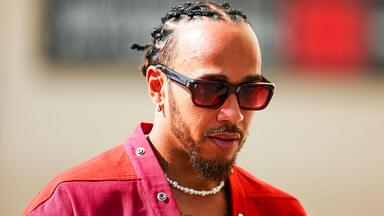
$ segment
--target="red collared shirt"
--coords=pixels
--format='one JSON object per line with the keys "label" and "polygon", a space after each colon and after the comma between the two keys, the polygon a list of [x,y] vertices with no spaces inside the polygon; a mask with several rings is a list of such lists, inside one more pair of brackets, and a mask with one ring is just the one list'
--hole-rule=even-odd
{"label": "red collared shirt", "polygon": [[[130,137],[122,144],[62,173],[53,179],[32,201],[23,214],[30,216],[36,215],[60,215],[65,216],[74,215],[78,216],[131,215],[162,215],[166,216],[181,215],[169,185],[153,151],[145,136],[152,129],[152,124],[141,123]],[[305,212],[297,200],[293,197],[257,179],[236,165],[228,181],[230,190],[232,215],[275,216],[304,216]]]}

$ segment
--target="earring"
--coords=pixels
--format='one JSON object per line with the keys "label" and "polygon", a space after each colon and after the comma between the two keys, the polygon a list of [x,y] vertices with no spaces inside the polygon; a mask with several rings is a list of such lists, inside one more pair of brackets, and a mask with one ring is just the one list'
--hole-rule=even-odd
{"label": "earring", "polygon": [[163,108],[163,106],[161,104],[157,103],[156,106],[156,110],[157,112],[161,112]]}

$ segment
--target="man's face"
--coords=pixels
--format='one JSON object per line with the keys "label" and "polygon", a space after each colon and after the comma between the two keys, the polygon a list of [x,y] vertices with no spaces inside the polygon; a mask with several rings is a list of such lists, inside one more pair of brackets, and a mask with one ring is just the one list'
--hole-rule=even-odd
{"label": "man's face", "polygon": [[[236,156],[245,140],[253,113],[239,108],[238,102],[235,94],[231,94],[220,108],[214,109],[198,107],[193,104],[189,90],[173,82],[169,82],[167,105],[171,130],[177,139],[177,148],[189,159],[191,163],[199,172],[201,177],[208,179],[221,180],[227,176],[235,160]],[[202,18],[202,20],[186,22],[175,29],[175,56],[170,67],[191,78],[220,81],[226,81],[235,85],[257,77],[261,69],[261,57],[258,43],[255,35],[248,24],[217,21]]]}

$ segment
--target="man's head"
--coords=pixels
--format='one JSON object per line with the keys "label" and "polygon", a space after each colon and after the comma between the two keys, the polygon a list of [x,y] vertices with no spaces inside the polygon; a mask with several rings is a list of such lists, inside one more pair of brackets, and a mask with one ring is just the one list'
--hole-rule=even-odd
{"label": "man's head", "polygon": [[[228,174],[247,135],[253,113],[249,108],[264,108],[263,105],[249,101],[266,100],[267,104],[272,94],[273,86],[255,84],[263,81],[261,74],[261,57],[259,45],[255,34],[251,28],[242,12],[230,8],[228,4],[219,5],[212,3],[186,3],[173,8],[162,20],[162,25],[152,33],[153,43],[143,48],[148,48],[145,62],[142,68],[147,80],[149,94],[161,110],[155,117],[155,126],[163,129],[162,134],[169,143],[168,150],[182,159],[187,158],[202,178],[218,180],[224,179]],[[212,95],[221,95],[213,98]],[[233,88],[233,92],[228,91]]]}

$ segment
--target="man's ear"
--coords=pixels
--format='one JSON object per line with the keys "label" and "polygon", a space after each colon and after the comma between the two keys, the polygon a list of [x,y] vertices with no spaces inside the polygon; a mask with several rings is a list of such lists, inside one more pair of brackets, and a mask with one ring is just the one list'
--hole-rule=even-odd
{"label": "man's ear", "polygon": [[166,82],[166,77],[162,71],[154,66],[149,66],[147,69],[146,74],[146,78],[148,93],[155,103],[159,104],[163,104],[164,97],[164,93],[162,90]]}

